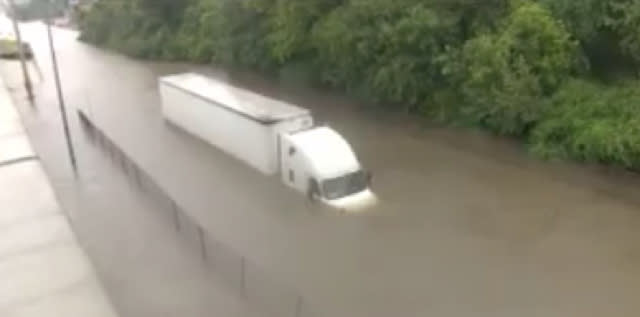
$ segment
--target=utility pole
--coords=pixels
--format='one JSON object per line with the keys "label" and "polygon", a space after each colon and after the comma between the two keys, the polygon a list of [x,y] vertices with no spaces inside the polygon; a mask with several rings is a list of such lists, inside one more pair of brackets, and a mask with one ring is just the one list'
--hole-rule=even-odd
{"label": "utility pole", "polygon": [[65,102],[62,89],[54,42],[51,27],[51,20],[53,15],[53,11],[49,5],[49,15],[46,20],[46,26],[50,51],[52,60],[54,76],[61,115],[66,143],[71,164],[75,175],[77,176],[78,171],[77,166],[77,162],[73,145],[71,138]]}
{"label": "utility pole", "polygon": [[24,79],[24,84],[30,101],[34,101],[34,96],[32,88],[32,84],[26,63],[26,58],[24,50],[24,47],[19,26],[17,20],[15,7],[14,0],[9,0],[9,3],[11,11],[11,15],[13,26],[14,31],[16,38],[17,44],[17,49],[20,61]]}

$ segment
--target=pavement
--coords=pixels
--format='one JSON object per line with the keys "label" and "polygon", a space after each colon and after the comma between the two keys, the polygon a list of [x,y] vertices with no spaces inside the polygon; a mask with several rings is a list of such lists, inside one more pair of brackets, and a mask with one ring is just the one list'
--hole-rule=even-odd
{"label": "pavement", "polygon": [[0,316],[7,317],[51,316],[86,317],[113,317],[117,316],[96,275],[94,268],[72,230],[65,213],[60,207],[49,182],[24,130],[8,93],[0,79],[0,282]]}

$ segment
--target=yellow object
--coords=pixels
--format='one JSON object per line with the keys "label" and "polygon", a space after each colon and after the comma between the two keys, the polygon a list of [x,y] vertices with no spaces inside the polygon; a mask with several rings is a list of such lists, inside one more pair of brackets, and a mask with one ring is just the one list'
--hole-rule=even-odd
{"label": "yellow object", "polygon": [[[18,46],[18,42],[14,39],[10,37],[0,37],[0,57],[5,58],[18,58],[19,56]],[[31,58],[32,52],[30,45],[27,43],[23,43],[23,47],[26,58]]]}

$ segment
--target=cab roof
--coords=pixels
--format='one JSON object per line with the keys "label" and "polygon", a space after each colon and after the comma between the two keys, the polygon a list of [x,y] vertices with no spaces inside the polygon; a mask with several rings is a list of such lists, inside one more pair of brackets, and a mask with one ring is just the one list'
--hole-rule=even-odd
{"label": "cab roof", "polygon": [[205,100],[209,102],[213,102],[220,106],[256,121],[267,124],[271,124],[301,116],[310,115],[310,111],[300,107],[278,100],[274,99],[240,88],[234,86],[226,82],[194,73],[185,73],[161,77],[160,82],[176,88],[197,97]]}
{"label": "cab roof", "polygon": [[296,147],[296,151],[305,153],[310,159],[312,167],[318,175],[326,179],[342,176],[346,173],[358,171],[360,169],[360,165],[351,147],[342,136],[332,129],[328,127],[319,127],[303,131],[290,135],[290,143]]}

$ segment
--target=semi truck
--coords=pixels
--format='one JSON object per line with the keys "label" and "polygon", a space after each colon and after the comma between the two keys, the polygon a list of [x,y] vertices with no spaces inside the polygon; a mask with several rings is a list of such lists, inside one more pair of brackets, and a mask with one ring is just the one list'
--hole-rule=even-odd
{"label": "semi truck", "polygon": [[316,126],[309,110],[237,87],[220,80],[193,73],[185,73],[161,77],[158,82],[162,103],[162,113],[166,121],[205,141],[266,175],[277,175],[285,185],[306,195],[311,201],[320,202],[343,211],[359,211],[367,208],[377,203],[377,198],[370,188],[371,174],[363,169],[351,146],[338,132],[327,126]]}

